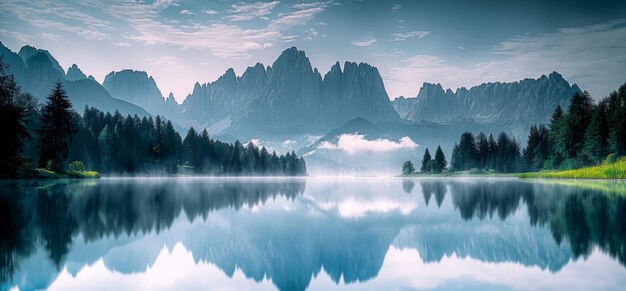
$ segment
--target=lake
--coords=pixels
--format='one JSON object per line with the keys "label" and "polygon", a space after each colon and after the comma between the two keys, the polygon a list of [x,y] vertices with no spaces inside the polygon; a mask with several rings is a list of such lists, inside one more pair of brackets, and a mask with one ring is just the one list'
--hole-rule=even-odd
{"label": "lake", "polygon": [[602,181],[543,181],[506,178],[109,178],[98,180],[0,182],[0,279],[0,289],[100,290],[208,289],[231,290],[306,290],[521,289],[623,290],[626,282],[626,183]]}

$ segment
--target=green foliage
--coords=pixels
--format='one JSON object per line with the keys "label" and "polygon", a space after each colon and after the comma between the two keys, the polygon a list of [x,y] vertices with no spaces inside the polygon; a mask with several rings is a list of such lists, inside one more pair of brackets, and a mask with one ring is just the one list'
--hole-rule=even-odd
{"label": "green foliage", "polygon": [[481,172],[493,169],[501,173],[510,173],[518,170],[520,161],[520,150],[518,144],[514,139],[510,139],[506,133],[500,133],[497,143],[491,134],[487,137],[484,133],[479,133],[478,138],[475,139],[472,133],[467,132],[462,134],[459,143],[453,147],[453,151],[451,165],[453,171],[462,171],[473,170]]}
{"label": "green foliage", "polygon": [[62,166],[69,153],[69,145],[78,129],[73,116],[72,106],[61,83],[57,83],[51,93],[48,97],[47,102],[42,109],[41,120],[41,127],[37,132],[39,136],[38,144],[39,158],[39,166],[45,166],[48,161],[53,160],[52,169],[58,171],[62,171]]}
{"label": "green foliage", "polygon": [[5,64],[4,64],[0,55],[0,178],[14,178],[19,176],[24,167],[24,161],[21,157],[25,143],[30,137],[26,124],[28,116],[23,104],[20,104],[20,90],[15,81],[13,76],[7,73]]}
{"label": "green foliage", "polygon": [[74,161],[69,164],[69,171],[78,172],[82,172],[86,171],[84,164],[80,161]]}
{"label": "green foliage", "polygon": [[410,175],[414,174],[415,170],[413,163],[410,161],[405,161],[402,167],[402,175]]}
{"label": "green foliage", "polygon": [[429,152],[428,148],[426,148],[423,158],[421,162],[420,172],[423,173],[431,173],[432,169],[432,158]]}
{"label": "green foliage", "polygon": [[436,151],[434,160],[433,161],[432,171],[435,173],[439,173],[443,172],[446,168],[447,166],[447,162],[444,154],[440,146],[438,146]]}
{"label": "green foliage", "polygon": [[588,179],[626,179],[626,158],[622,158],[614,163],[607,163],[602,165],[562,171],[547,171],[535,173],[529,173],[521,174],[520,177],[525,178],[555,178]]}

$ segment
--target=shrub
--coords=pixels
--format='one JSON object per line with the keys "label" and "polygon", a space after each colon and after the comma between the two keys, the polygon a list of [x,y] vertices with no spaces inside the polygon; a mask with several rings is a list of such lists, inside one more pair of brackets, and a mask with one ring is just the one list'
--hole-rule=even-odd
{"label": "shrub", "polygon": [[73,172],[83,172],[86,170],[84,164],[80,161],[75,161],[69,164],[69,170]]}

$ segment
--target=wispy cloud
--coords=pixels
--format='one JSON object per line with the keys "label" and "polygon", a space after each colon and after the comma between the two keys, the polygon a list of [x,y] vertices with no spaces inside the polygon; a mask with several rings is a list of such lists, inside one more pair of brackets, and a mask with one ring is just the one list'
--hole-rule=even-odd
{"label": "wispy cloud", "polygon": [[430,31],[409,31],[411,32],[403,33],[396,33],[392,34],[393,39],[391,40],[394,41],[405,41],[410,38],[418,38],[420,39],[425,37],[431,33]]}
{"label": "wispy cloud", "polygon": [[[109,39],[110,35],[105,31],[110,29],[110,22],[91,15],[85,12],[77,10],[72,7],[61,2],[51,2],[47,1],[41,2],[25,2],[18,1],[14,2],[6,2],[2,4],[4,10],[10,13],[19,19],[33,26],[54,31],[62,31],[72,33],[86,39],[99,40]],[[71,22],[80,24],[68,24]]]}
{"label": "wispy cloud", "polygon": [[208,15],[214,15],[219,14],[219,12],[215,10],[210,9],[206,9],[201,12]]}
{"label": "wispy cloud", "polygon": [[402,6],[401,4],[393,4],[391,8],[392,11],[395,12],[400,10]]}
{"label": "wispy cloud", "polygon": [[377,42],[377,39],[374,37],[369,36],[362,39],[352,41],[351,44],[355,46],[364,47],[369,46]]}
{"label": "wispy cloud", "polygon": [[231,5],[231,9],[229,11],[230,15],[225,18],[233,21],[241,21],[250,20],[256,18],[262,17],[270,14],[272,10],[279,4],[279,1],[275,1],[271,2],[265,2],[247,3],[243,3],[243,2]]}
{"label": "wispy cloud", "polygon": [[196,13],[192,11],[187,9],[184,9],[179,12],[182,15],[192,15],[196,14]]}
{"label": "wispy cloud", "polygon": [[410,137],[403,137],[398,142],[386,139],[366,140],[365,135],[355,134],[341,134],[336,144],[326,141],[321,143],[318,147],[318,149],[334,150],[341,150],[347,152],[348,154],[352,154],[364,152],[388,152],[406,149],[415,149],[418,145],[412,141]]}
{"label": "wispy cloud", "polygon": [[170,6],[177,6],[179,5],[178,0],[155,0],[152,6],[157,9],[162,9],[166,8]]}
{"label": "wispy cloud", "polygon": [[314,18],[318,14],[322,12],[326,9],[327,5],[326,3],[318,2],[307,3],[310,5],[294,5],[295,11],[289,13],[283,14],[279,14],[278,18],[273,21],[268,27],[268,28],[277,30],[286,29],[299,25],[305,24]]}

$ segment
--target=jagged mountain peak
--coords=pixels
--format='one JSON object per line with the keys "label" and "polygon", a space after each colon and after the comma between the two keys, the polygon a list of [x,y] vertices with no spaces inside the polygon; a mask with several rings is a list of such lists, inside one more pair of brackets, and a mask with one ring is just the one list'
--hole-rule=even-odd
{"label": "jagged mountain peak", "polygon": [[312,67],[309,59],[304,51],[299,50],[294,46],[282,52],[281,54],[272,65],[274,71],[283,69],[284,68],[302,68],[309,71],[312,71]]}
{"label": "jagged mountain peak", "polygon": [[22,59],[24,63],[27,63],[28,59],[37,54],[40,53],[44,54],[48,59],[53,68],[62,73],[65,75],[65,72],[58,62],[47,50],[39,49],[29,45],[25,45],[19,50],[18,54]]}
{"label": "jagged mountain peak", "polygon": [[67,80],[72,81],[78,80],[87,79],[87,77],[80,69],[76,64],[73,64],[69,69],[68,67],[67,73],[65,77]]}

